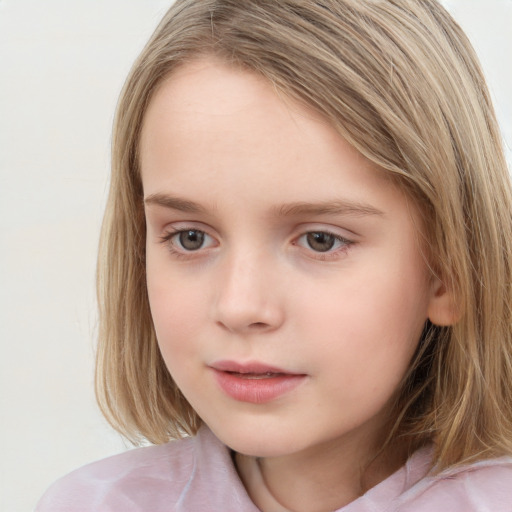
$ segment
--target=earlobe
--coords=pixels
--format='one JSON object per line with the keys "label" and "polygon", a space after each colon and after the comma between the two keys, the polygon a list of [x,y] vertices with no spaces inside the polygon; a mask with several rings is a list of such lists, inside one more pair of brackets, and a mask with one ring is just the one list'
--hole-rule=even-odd
{"label": "earlobe", "polygon": [[457,304],[454,293],[440,279],[436,277],[432,285],[431,295],[428,310],[428,317],[431,323],[438,326],[449,326],[453,325],[459,321],[462,314],[460,308]]}

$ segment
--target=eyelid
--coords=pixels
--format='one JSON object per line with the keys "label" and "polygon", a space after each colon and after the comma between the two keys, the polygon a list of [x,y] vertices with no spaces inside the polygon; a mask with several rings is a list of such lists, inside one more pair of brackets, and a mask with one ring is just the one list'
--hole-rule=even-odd
{"label": "eyelid", "polygon": [[296,240],[298,240],[310,234],[321,234],[319,233],[325,234],[331,236],[337,241],[339,242],[347,245],[353,243],[353,241],[348,239],[345,237],[341,235],[325,230],[308,230],[297,237]]}
{"label": "eyelid", "polygon": [[214,231],[209,225],[202,222],[190,220],[191,221],[183,220],[177,220],[179,221],[168,222],[157,230],[162,232],[161,239],[167,236],[171,236],[174,234],[190,230],[203,232],[216,240],[218,238]]}
{"label": "eyelid", "polygon": [[[314,224],[316,225],[300,226],[300,232],[293,240],[293,244],[306,252],[308,256],[314,259],[319,259],[323,261],[330,259],[334,260],[345,255],[348,250],[356,243],[356,236],[353,232],[349,232],[353,235],[348,237],[338,232],[338,230],[330,226]],[[313,233],[322,233],[333,237],[342,245],[326,250],[328,251],[316,251],[312,248],[298,243],[302,238]]]}
{"label": "eyelid", "polygon": [[297,226],[294,230],[297,234],[295,237],[309,233],[325,233],[344,240],[352,242],[355,242],[360,239],[361,235],[354,231],[345,227],[340,226],[327,223],[317,222],[312,222],[308,223],[303,223]]}
{"label": "eyelid", "polygon": [[181,228],[179,229],[172,229],[164,233],[160,238],[161,242],[166,242],[170,240],[180,234],[192,231],[196,231],[197,232],[202,233],[209,238],[214,239],[214,238],[205,231],[197,228]]}
{"label": "eyelid", "polygon": [[[352,231],[338,227],[323,224],[312,223],[295,227],[295,234],[291,240],[291,244],[307,254],[310,258],[324,261],[330,259],[334,260],[341,257],[348,251],[350,247],[357,243],[357,236]],[[181,221],[165,227],[159,239],[159,243],[163,244],[167,249],[171,253],[176,257],[186,259],[201,257],[202,255],[219,246],[218,236],[211,234],[211,229],[202,223]],[[174,238],[187,231],[197,231],[203,233],[209,242],[204,246],[202,246],[197,249],[186,249],[173,242]],[[334,247],[323,251],[316,250],[312,247],[300,242],[301,239],[311,233],[323,233],[333,237],[336,241]],[[347,232],[351,233],[347,236],[339,231]]]}
{"label": "eyelid", "polygon": [[[180,223],[182,226],[177,226],[173,225],[165,228],[163,233],[159,238],[159,242],[165,246],[175,256],[183,258],[193,258],[198,256],[210,249],[215,247],[219,244],[215,237],[208,232],[209,230],[202,227],[197,227],[197,224],[193,223]],[[183,233],[188,232],[189,231],[196,231],[204,234],[209,239],[215,243],[209,243],[206,247],[201,247],[195,250],[188,250],[184,248],[180,248],[176,243],[173,243],[173,239]]]}

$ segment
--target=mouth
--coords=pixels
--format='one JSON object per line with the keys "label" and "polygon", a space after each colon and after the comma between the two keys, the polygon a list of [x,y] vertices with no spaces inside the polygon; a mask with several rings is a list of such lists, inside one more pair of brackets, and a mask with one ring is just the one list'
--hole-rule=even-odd
{"label": "mouth", "polygon": [[238,372],[226,372],[236,377],[243,379],[253,380],[266,379],[272,378],[280,376],[288,375],[289,374],[268,372],[264,373],[256,373],[248,372],[250,373]]}
{"label": "mouth", "polygon": [[263,363],[259,362],[240,362],[225,360],[212,363],[211,367],[216,370],[241,375],[277,375],[275,374],[283,375],[294,375],[296,373]]}
{"label": "mouth", "polygon": [[231,398],[238,401],[256,404],[261,404],[272,401],[292,391],[306,379],[306,375],[292,372],[262,363],[256,362],[242,363],[231,361],[218,361],[211,365],[216,381],[222,391]]}

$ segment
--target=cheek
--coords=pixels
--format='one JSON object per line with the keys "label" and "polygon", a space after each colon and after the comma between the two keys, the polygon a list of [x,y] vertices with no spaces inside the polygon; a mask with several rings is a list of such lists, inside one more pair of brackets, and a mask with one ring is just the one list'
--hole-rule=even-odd
{"label": "cheek", "polygon": [[191,345],[191,340],[195,340],[195,334],[204,321],[204,307],[205,293],[198,283],[193,280],[184,283],[177,275],[169,271],[169,265],[148,253],[147,262],[147,283],[148,295],[152,317],[158,342],[164,358],[171,352],[180,351]]}
{"label": "cheek", "polygon": [[424,281],[419,274],[406,272],[406,275],[374,272],[370,270],[363,275],[348,278],[334,286],[324,287],[320,293],[312,287],[309,295],[312,299],[307,301],[297,299],[296,308],[301,311],[299,331],[311,341],[311,359],[320,358],[324,361],[338,361],[348,379],[359,379],[362,368],[367,373],[379,375],[391,368],[393,372],[405,371],[414,352],[427,317],[427,304]]}
{"label": "cheek", "polygon": [[160,283],[153,287],[148,280],[148,291],[152,316],[158,345],[167,369],[182,390],[190,379],[195,380],[190,370],[190,363],[197,355],[198,326],[200,325],[200,315],[198,306],[193,294],[181,291],[175,286],[168,287]]}
{"label": "cheek", "polygon": [[148,292],[151,312],[156,331],[160,341],[191,335],[196,331],[200,323],[201,307],[196,299],[196,295],[190,291],[183,291],[176,288],[161,286],[163,285],[152,286],[148,284]]}

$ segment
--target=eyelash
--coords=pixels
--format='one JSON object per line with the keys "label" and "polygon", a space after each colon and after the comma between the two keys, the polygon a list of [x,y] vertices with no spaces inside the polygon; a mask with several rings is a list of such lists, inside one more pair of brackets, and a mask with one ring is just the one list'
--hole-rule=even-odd
{"label": "eyelash", "polygon": [[[310,230],[303,233],[294,240],[293,245],[300,246],[298,241],[310,235],[326,235],[334,239],[334,244],[339,243],[341,246],[332,251],[332,247],[325,251],[316,251],[308,244],[310,248],[302,247],[316,256],[313,257],[324,261],[330,259],[336,259],[343,255],[355,242],[340,235],[324,229],[318,230]],[[184,248],[180,249],[176,249],[173,239],[184,233],[191,232],[195,232],[214,239],[203,230],[192,228],[185,228],[169,231],[160,237],[160,243],[164,244],[171,253],[178,258],[187,259],[192,257],[201,251],[202,246],[195,250],[188,250]]]}
{"label": "eyelash", "polygon": [[303,238],[307,237],[310,235],[327,235],[334,239],[334,244],[339,243],[339,247],[335,249],[331,248],[325,251],[315,251],[308,243],[309,247],[305,249],[312,252],[315,256],[314,257],[323,261],[330,259],[337,259],[346,253],[350,246],[354,244],[354,242],[340,235],[324,229],[320,229],[318,230],[311,230],[304,233],[299,236],[294,243],[294,245],[298,245],[298,241]]}
{"label": "eyelash", "polygon": [[185,259],[192,257],[195,253],[199,252],[202,247],[196,250],[188,250],[184,248],[180,250],[176,248],[173,239],[184,233],[191,232],[201,233],[211,238],[205,231],[195,228],[186,228],[182,229],[178,229],[170,231],[166,233],[160,237],[160,242],[165,245],[174,257]]}

